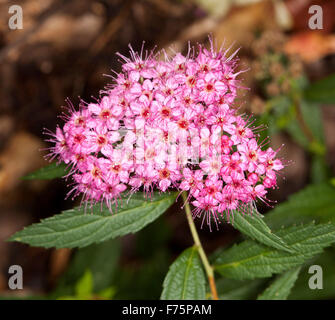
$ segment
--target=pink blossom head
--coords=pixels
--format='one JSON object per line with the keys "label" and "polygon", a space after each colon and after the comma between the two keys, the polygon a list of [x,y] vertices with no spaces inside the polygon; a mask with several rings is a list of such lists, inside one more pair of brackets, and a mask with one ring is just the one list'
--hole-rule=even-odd
{"label": "pink blossom head", "polygon": [[194,205],[194,215],[217,219],[218,215],[236,210],[248,211],[254,207],[257,200],[267,202],[266,195],[269,188],[277,187],[277,174],[283,167],[282,161],[276,158],[277,152],[270,148],[265,149],[249,119],[237,113],[234,103],[240,83],[238,79],[237,59],[221,48],[217,50],[211,41],[211,45],[209,50],[200,44],[198,49],[190,48],[187,55],[176,53],[170,57],[164,52],[165,59],[161,61],[155,53],[138,54],[131,49],[129,58],[122,55],[122,71],[114,76],[114,82],[107,87],[100,99],[93,103],[82,103],[78,111],[71,108],[63,128],[58,128],[52,138],[54,145],[51,149],[52,156],[71,165],[74,184],[72,191],[76,195],[82,194],[85,201],[104,202],[110,207],[125,192],[134,192],[142,190],[149,195],[155,189],[165,192],[172,189],[189,192],[188,200]]}

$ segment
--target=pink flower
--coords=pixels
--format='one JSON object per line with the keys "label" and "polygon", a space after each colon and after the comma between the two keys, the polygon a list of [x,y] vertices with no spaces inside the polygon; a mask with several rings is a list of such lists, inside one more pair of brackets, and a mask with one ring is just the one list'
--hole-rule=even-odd
{"label": "pink flower", "polygon": [[128,190],[132,193],[142,189],[148,195],[155,189],[164,192],[172,188],[182,191],[189,191],[189,200],[194,206],[194,215],[202,216],[210,226],[210,219],[226,212],[230,214],[236,210],[255,207],[255,200],[266,202],[267,189],[277,187],[277,173],[284,168],[282,161],[276,158],[277,152],[258,143],[252,121],[238,114],[233,105],[240,83],[237,77],[240,72],[236,72],[237,60],[232,56],[227,58],[225,50],[216,50],[211,39],[211,48],[206,50],[201,44],[197,53],[191,46],[186,57],[179,52],[170,57],[164,52],[165,60],[159,60],[157,55],[151,52],[142,51],[138,53],[131,48],[129,58],[119,54],[122,59],[122,72],[113,76],[114,82],[101,91],[101,98],[93,103],[81,103],[78,111],[69,103],[69,116],[63,116],[65,123],[62,129],[57,127],[55,134],[46,132],[51,137],[48,141],[53,143],[49,156],[72,166],[69,175],[73,177],[74,185],[69,194],[82,195],[83,201],[104,202],[111,209],[119,197]]}
{"label": "pink flower", "polygon": [[169,163],[165,165],[161,164],[157,165],[158,177],[158,187],[161,191],[165,192],[167,189],[171,184],[173,185],[176,181],[180,179],[180,172],[176,163]]}
{"label": "pink flower", "polygon": [[107,127],[105,127],[97,126],[94,131],[90,131],[87,135],[88,142],[87,142],[90,146],[90,152],[101,152],[101,153],[106,156],[110,156],[109,155],[112,149],[112,144],[118,141],[120,136],[118,132],[116,131],[108,131]]}
{"label": "pink flower", "polygon": [[111,104],[111,100],[109,97],[105,96],[99,104],[89,104],[88,109],[91,113],[97,117],[90,119],[89,124],[90,127],[93,128],[97,126],[102,127],[106,127],[110,130],[118,130],[119,124],[118,118],[121,114],[123,110],[121,106],[117,104],[113,105]]}
{"label": "pink flower", "polygon": [[181,183],[179,187],[181,190],[185,190],[186,191],[190,190],[190,193],[195,196],[202,190],[203,186],[203,174],[202,170],[198,170],[192,171],[192,170],[188,168],[184,168],[183,171],[183,175],[184,179]]}
{"label": "pink flower", "polygon": [[202,212],[202,211],[207,212],[214,213],[217,211],[219,203],[216,199],[208,195],[204,196],[206,197],[198,197],[197,200],[193,201],[192,203],[196,208],[195,213],[198,214]]}
{"label": "pink flower", "polygon": [[247,127],[247,123],[240,117],[236,117],[236,124],[233,128],[229,129],[228,133],[231,134],[231,139],[234,143],[236,145],[242,143],[247,143],[254,135],[251,129]]}
{"label": "pink flower", "polygon": [[51,136],[51,139],[47,139],[47,141],[53,143],[54,145],[53,147],[49,148],[50,152],[47,156],[54,160],[55,157],[59,157],[62,162],[68,163],[70,162],[72,155],[72,153],[67,141],[67,140],[62,130],[58,127],[56,129],[56,133],[53,133],[48,130],[45,131],[45,134]]}
{"label": "pink flower", "polygon": [[210,104],[214,102],[216,98],[223,94],[227,91],[227,86],[222,82],[217,80],[217,79],[213,73],[207,73],[205,77],[203,79],[199,79],[197,82],[197,87],[198,87],[200,91],[200,95],[199,96],[205,103]]}
{"label": "pink flower", "polygon": [[250,139],[247,144],[240,144],[236,147],[241,154],[241,159],[246,168],[249,172],[255,172],[259,174],[263,174],[265,171],[265,167],[262,163],[265,159],[265,155],[263,151],[261,151],[255,139]]}
{"label": "pink flower", "polygon": [[233,124],[235,121],[235,117],[231,114],[231,110],[227,104],[223,104],[223,105],[218,106],[218,110],[215,115],[213,115],[209,118],[207,122],[212,125],[212,130],[221,132],[223,130],[227,132],[232,131],[236,128]]}
{"label": "pink flower", "polygon": [[112,207],[111,205],[120,197],[121,193],[125,191],[128,187],[124,184],[120,183],[119,178],[114,178],[116,179],[111,180],[107,183],[103,184],[102,188],[103,194],[101,195],[102,201],[104,201],[112,213]]}

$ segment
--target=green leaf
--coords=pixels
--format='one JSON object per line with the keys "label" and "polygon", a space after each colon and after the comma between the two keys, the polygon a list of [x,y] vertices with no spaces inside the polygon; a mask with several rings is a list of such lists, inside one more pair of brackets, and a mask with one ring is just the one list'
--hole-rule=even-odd
{"label": "green leaf", "polygon": [[[295,110],[291,100],[288,96],[284,95],[282,95],[268,100],[268,107],[271,113],[270,119],[271,117],[272,119],[271,124],[278,129],[277,130],[277,131],[286,128],[289,123],[294,119],[295,119]],[[275,134],[276,130],[272,130],[274,129],[269,127],[271,135]]]}
{"label": "green leaf", "polygon": [[163,291],[161,297],[162,300],[201,300],[205,299],[206,293],[205,285],[206,281],[205,275],[202,266],[196,247],[191,247],[183,252],[170,267],[163,284]]}
{"label": "green leaf", "polygon": [[256,299],[258,300],[286,300],[290,293],[298,277],[301,267],[298,267],[291,270],[287,271],[283,274],[277,277],[277,279]]}
{"label": "green leaf", "polygon": [[304,92],[305,99],[309,100],[310,101],[328,104],[334,104],[335,102],[335,74],[332,74],[332,75],[313,83],[309,86],[308,86]]}
{"label": "green leaf", "polygon": [[272,228],[276,229],[284,225],[285,226],[290,225],[297,222],[317,220],[320,222],[335,222],[335,187],[327,183],[321,184],[311,185],[289,197],[288,201],[278,205],[275,208],[265,215],[265,222]]}
{"label": "green leaf", "polygon": [[319,155],[313,155],[311,162],[310,175],[311,181],[316,184],[321,183],[326,183],[329,179],[331,175],[330,169],[327,164],[324,157]]}
{"label": "green leaf", "polygon": [[237,229],[242,233],[259,242],[272,247],[289,252],[292,252],[292,248],[291,250],[280,237],[273,233],[263,220],[263,216],[254,209],[252,214],[248,213],[242,213],[237,211],[233,212],[232,216],[228,218],[226,212],[223,216],[225,220],[229,222]]}
{"label": "green leaf", "polygon": [[22,242],[34,246],[38,246],[48,248],[52,247],[63,248],[83,247],[91,244],[105,241],[109,239],[131,233],[135,233],[156,219],[168,209],[176,199],[176,193],[166,194],[154,194],[150,201],[145,200],[142,193],[137,193],[132,196],[129,201],[125,199],[119,202],[117,212],[113,214],[103,205],[102,210],[100,204],[93,206],[92,213],[86,212],[84,207],[72,209],[43,220],[39,223],[27,227],[13,235],[9,240]]}
{"label": "green leaf", "polygon": [[335,242],[335,225],[331,224],[327,224],[315,225],[312,223],[305,226],[294,226],[278,231],[277,234],[291,247],[297,252],[289,253],[277,250],[258,243],[254,241],[248,240],[236,245],[222,253],[216,260],[214,266],[215,270],[225,277],[242,280],[247,279],[270,277],[274,274],[277,274],[300,265],[320,252],[326,247]]}
{"label": "green leaf", "polygon": [[27,180],[32,180],[36,179],[41,180],[49,180],[57,178],[64,176],[68,173],[67,164],[63,163],[58,164],[54,162],[49,165],[46,166],[37,170],[37,171],[31,173],[23,177],[22,179]]}
{"label": "green leaf", "polygon": [[120,254],[120,248],[119,239],[112,239],[99,244],[94,244],[77,250],[73,256],[71,263],[65,273],[58,282],[57,288],[52,292],[49,298],[51,299],[66,295],[74,295],[73,287],[84,274],[87,269],[91,271],[93,276],[94,292],[98,292],[110,286],[115,278],[116,269]]}
{"label": "green leaf", "polygon": [[93,300],[100,299],[109,300],[113,298],[117,290],[113,287],[108,287],[95,294],[93,290],[94,285],[94,281],[92,272],[88,268],[84,274],[77,282],[75,286],[73,295],[62,295],[58,297],[58,300]]}
{"label": "green leaf", "polygon": [[292,139],[305,149],[308,150],[309,146],[309,142],[307,138],[303,132],[297,120],[295,119],[291,121],[290,121],[286,127],[285,130],[291,135]]}
{"label": "green leaf", "polygon": [[264,286],[265,279],[247,280],[240,280],[221,278],[216,280],[216,285],[218,293],[220,300],[255,300],[260,289]]}
{"label": "green leaf", "polygon": [[98,291],[97,297],[98,295],[99,299],[111,300],[115,296],[116,290],[117,289],[113,287],[109,287],[105,289],[99,292]]}
{"label": "green leaf", "polygon": [[94,293],[102,290],[107,287],[113,278],[120,254],[120,245],[117,239],[112,239],[99,244],[95,244],[78,250],[74,263],[79,263],[80,259],[83,266],[85,262],[86,268],[90,267],[89,268],[92,273],[94,282]]}
{"label": "green leaf", "polygon": [[84,274],[83,276],[78,282],[75,287],[75,289],[76,297],[80,299],[86,299],[90,297],[92,295],[93,291],[93,278],[92,274],[88,269]]}

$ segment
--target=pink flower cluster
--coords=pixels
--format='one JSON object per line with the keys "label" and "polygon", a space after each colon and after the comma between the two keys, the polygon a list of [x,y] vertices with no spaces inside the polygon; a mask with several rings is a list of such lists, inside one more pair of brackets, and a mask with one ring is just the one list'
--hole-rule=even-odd
{"label": "pink flower cluster", "polygon": [[189,192],[189,199],[195,207],[194,215],[217,216],[218,213],[229,212],[238,209],[254,206],[257,198],[265,201],[266,190],[277,185],[276,179],[277,171],[283,168],[282,162],[276,158],[276,151],[270,148],[263,150],[257,140],[258,136],[251,122],[242,115],[238,115],[233,105],[240,84],[236,77],[241,72],[236,72],[237,58],[227,56],[227,50],[215,50],[213,43],[209,51],[200,45],[196,53],[194,48],[190,48],[186,56],[176,52],[173,57],[169,57],[163,52],[165,59],[158,59],[158,54],[146,53],[146,57],[131,50],[131,59],[123,56],[122,71],[114,76],[114,83],[104,90],[100,99],[95,103],[82,103],[78,112],[72,107],[62,130],[59,126],[50,141],[56,142],[52,148],[52,155],[72,166],[71,174],[74,180],[74,188],[70,191],[77,195],[82,194],[85,201],[104,202],[110,207],[124,191],[136,192],[141,189],[150,194],[155,187],[163,192],[171,188]]}

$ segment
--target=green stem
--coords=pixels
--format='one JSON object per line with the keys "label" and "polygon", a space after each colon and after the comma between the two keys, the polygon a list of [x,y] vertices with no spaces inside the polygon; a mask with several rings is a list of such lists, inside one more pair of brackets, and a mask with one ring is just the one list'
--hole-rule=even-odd
{"label": "green stem", "polygon": [[210,287],[213,299],[218,301],[218,297],[214,278],[214,273],[213,268],[210,264],[207,257],[202,245],[194,223],[193,218],[191,212],[190,206],[188,202],[187,197],[188,197],[186,191],[183,191],[182,193],[185,209],[187,219],[191,232],[195,245],[197,248],[200,257],[204,267],[209,280]]}

